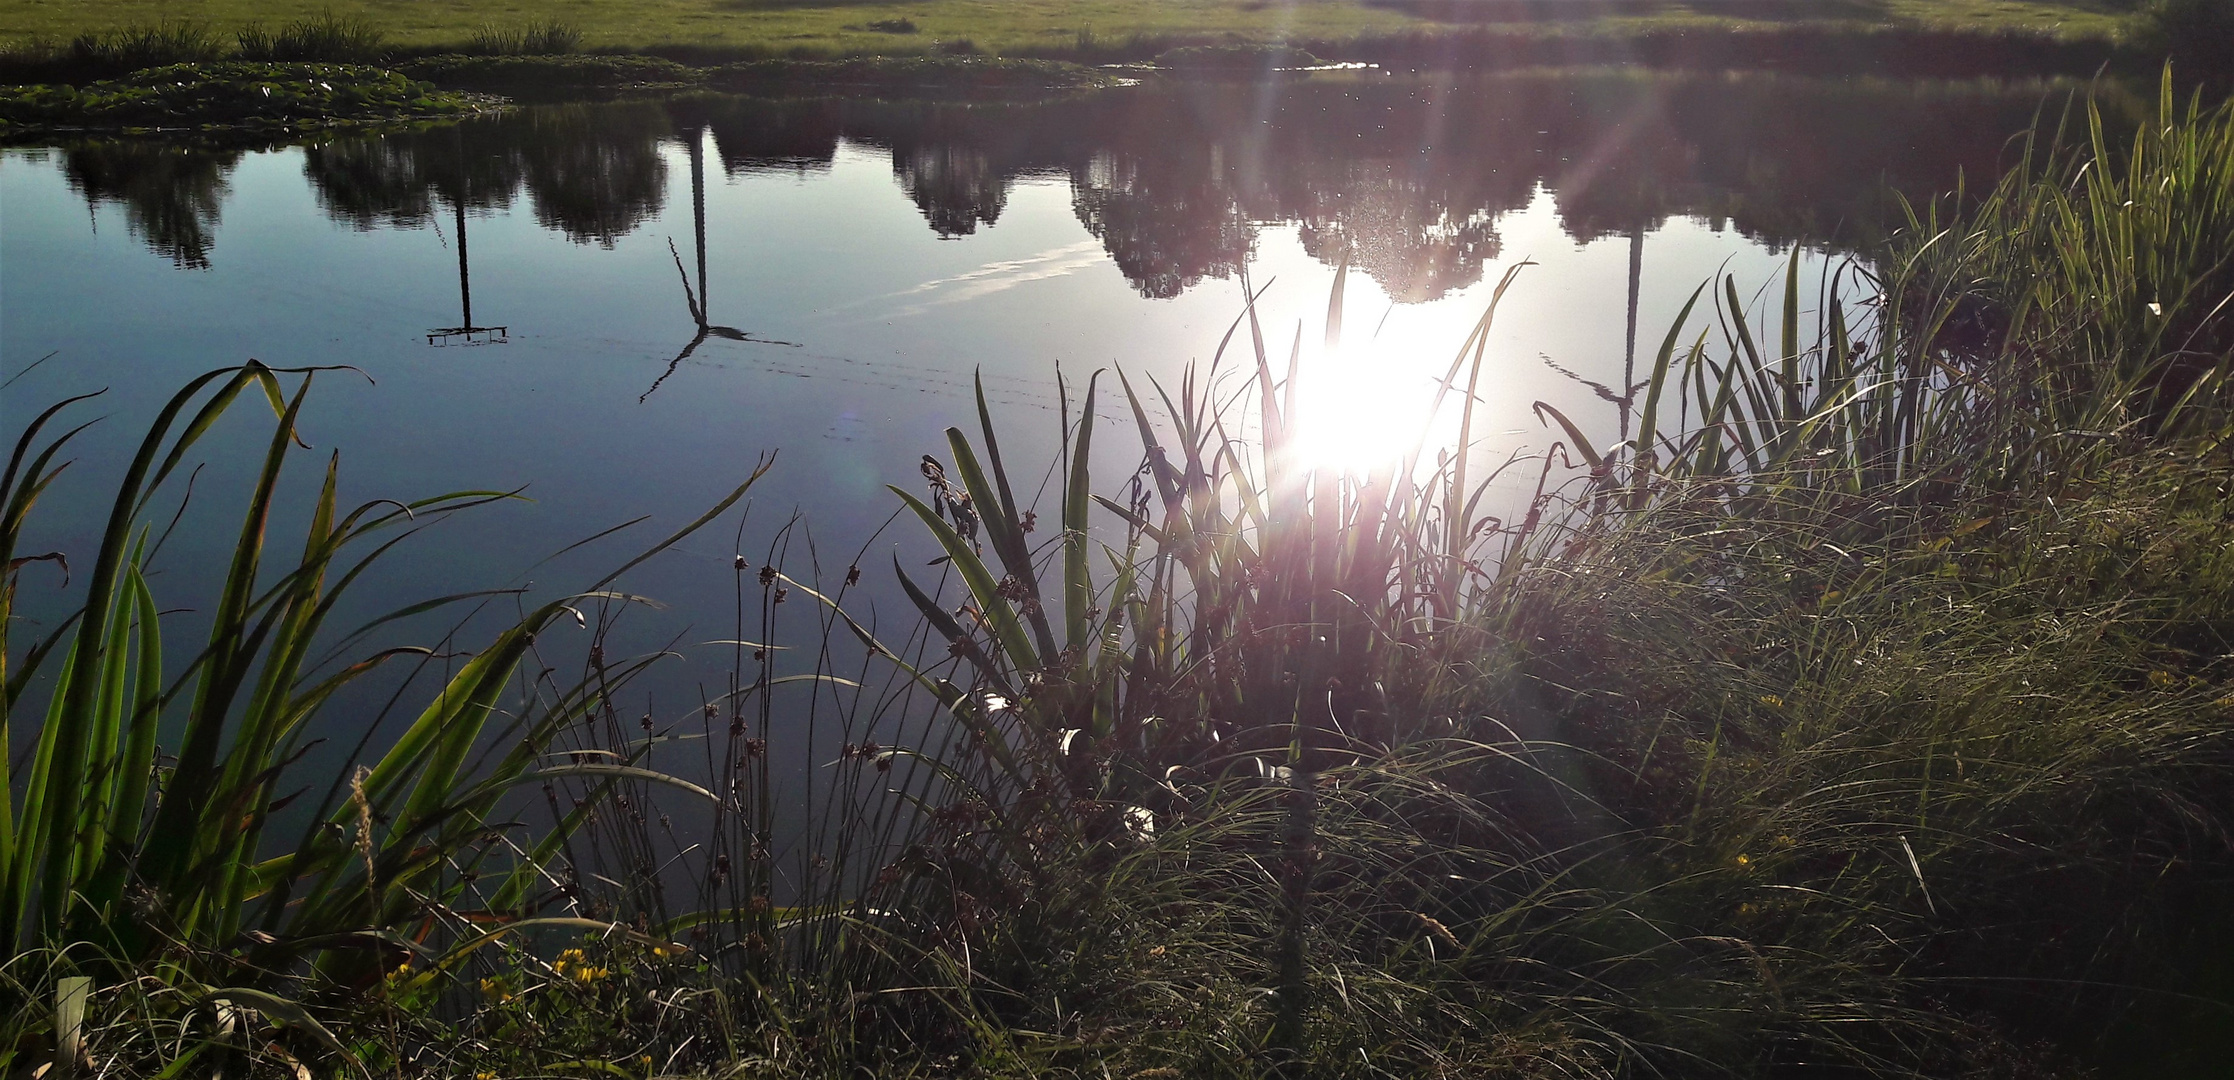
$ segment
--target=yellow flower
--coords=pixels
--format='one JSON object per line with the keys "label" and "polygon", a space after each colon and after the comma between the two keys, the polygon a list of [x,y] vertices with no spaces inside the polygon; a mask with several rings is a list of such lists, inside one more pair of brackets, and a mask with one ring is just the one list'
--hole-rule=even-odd
{"label": "yellow flower", "polygon": [[492,1072],[484,1072],[475,1073],[475,1080],[496,1080],[496,1074]]}
{"label": "yellow flower", "polygon": [[585,964],[576,966],[573,971],[573,977],[582,984],[587,985],[605,977],[609,974],[608,969],[601,967],[591,967]]}
{"label": "yellow flower", "polygon": [[1783,708],[1784,702],[1780,695],[1769,694],[1767,695],[1761,695],[1758,700],[1763,704],[1775,708]]}
{"label": "yellow flower", "polygon": [[2151,671],[2148,677],[2151,685],[2161,689],[2169,688],[2176,682],[2175,678],[2169,671],[2161,670]]}
{"label": "yellow flower", "polygon": [[1751,859],[1746,855],[1742,853],[1736,856],[1733,863],[1740,868],[1744,868],[1750,865]]}

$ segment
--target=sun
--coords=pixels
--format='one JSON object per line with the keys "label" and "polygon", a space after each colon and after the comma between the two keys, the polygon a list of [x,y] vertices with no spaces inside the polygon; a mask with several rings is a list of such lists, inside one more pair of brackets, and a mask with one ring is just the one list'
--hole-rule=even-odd
{"label": "sun", "polygon": [[1418,444],[1430,402],[1431,388],[1408,376],[1401,360],[1369,346],[1343,345],[1323,354],[1302,368],[1296,406],[1293,449],[1310,466],[1361,474],[1386,469],[1401,461],[1406,452]]}
{"label": "sun", "polygon": [[1425,451],[1421,467],[1432,468],[1433,451],[1457,438],[1456,396],[1443,395],[1438,409],[1438,383],[1448,362],[1447,347],[1430,344],[1437,326],[1423,333],[1381,333],[1362,340],[1349,340],[1306,357],[1299,373],[1293,451],[1307,467],[1329,469],[1360,476],[1400,466],[1407,456]]}

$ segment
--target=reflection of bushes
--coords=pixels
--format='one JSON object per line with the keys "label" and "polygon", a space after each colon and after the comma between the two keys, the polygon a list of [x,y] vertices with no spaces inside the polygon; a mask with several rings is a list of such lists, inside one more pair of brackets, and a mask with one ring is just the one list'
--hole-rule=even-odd
{"label": "reflection of bushes", "polygon": [[659,154],[658,143],[667,128],[656,105],[600,107],[575,106],[544,109],[531,114],[532,137],[521,140],[519,151],[524,183],[533,194],[536,220],[579,243],[595,242],[608,248],[660,208],[666,189],[666,160]]}
{"label": "reflection of bushes", "polygon": [[305,150],[305,172],[328,215],[360,226],[421,224],[434,212],[433,199],[473,209],[506,208],[523,190],[532,201],[537,221],[577,242],[610,245],[660,209],[665,195],[666,165],[658,146],[669,131],[664,114],[656,105],[545,107],[499,117],[477,119],[453,128],[397,133],[378,139],[342,139]]}
{"label": "reflection of bushes", "polygon": [[1012,178],[1000,174],[983,154],[966,147],[948,143],[914,153],[893,153],[894,174],[940,237],[954,237],[974,234],[979,224],[994,225],[1003,209]]}
{"label": "reflection of bushes", "polygon": [[525,179],[515,134],[529,129],[506,119],[479,118],[445,130],[401,132],[381,138],[337,139],[304,149],[304,171],[321,206],[331,218],[365,230],[381,226],[413,228],[425,224],[435,211],[434,199],[484,210],[510,207]]}
{"label": "reflection of bushes", "polygon": [[1072,176],[1073,211],[1090,234],[1100,241],[1122,273],[1142,296],[1154,299],[1173,299],[1206,278],[1227,278],[1246,264],[1255,247],[1255,228],[1226,193],[1208,183],[1177,187],[1148,175],[1141,162],[1105,154]]}
{"label": "reflection of bushes", "polygon": [[[1898,212],[1896,192],[1919,198],[1958,180],[1997,175],[2007,137],[2033,123],[2043,85],[1711,78],[1598,71],[1579,74],[1485,76],[1437,94],[1418,81],[1301,80],[1246,100],[1200,84],[1033,103],[954,104],[826,99],[748,100],[708,92],[676,96],[659,105],[530,109],[439,131],[391,135],[375,147],[347,140],[308,150],[314,181],[332,213],[358,223],[422,219],[431,188],[476,207],[505,205],[524,184],[546,222],[579,240],[611,241],[660,208],[658,144],[678,130],[709,129],[725,172],[828,164],[843,137],[891,149],[896,177],[936,231],[958,236],[999,218],[1010,184],[1031,172],[1067,174],[1076,215],[1143,295],[1166,297],[1237,270],[1253,246],[1256,222],[1300,222],[1307,251],[1330,262],[1345,258],[1395,298],[1422,302],[1474,284],[1497,251],[1494,220],[1550,189],[1566,231],[1580,241],[1656,228],[1672,216],[1698,216],[1769,244],[1869,244]],[[674,62],[638,57],[443,57],[402,65],[413,76],[507,92],[566,79],[610,89],[694,74]],[[2113,134],[2131,120],[2114,112]]]}
{"label": "reflection of bushes", "polygon": [[203,151],[151,142],[134,140],[88,142],[67,147],[62,152],[62,169],[69,185],[90,203],[113,202],[125,208],[128,230],[181,268],[206,269],[222,202],[228,191],[227,179],[241,157],[239,152]]}

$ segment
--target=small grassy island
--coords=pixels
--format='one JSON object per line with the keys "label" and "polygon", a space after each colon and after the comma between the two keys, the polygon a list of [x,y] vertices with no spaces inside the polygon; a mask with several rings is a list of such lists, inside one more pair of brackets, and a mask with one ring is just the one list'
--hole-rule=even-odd
{"label": "small grassy island", "polygon": [[218,127],[262,130],[385,123],[462,116],[494,106],[489,99],[442,89],[392,71],[361,65],[321,63],[263,63],[234,61],[157,67],[79,87],[64,84],[0,88],[0,131],[32,129],[130,130],[187,127]]}

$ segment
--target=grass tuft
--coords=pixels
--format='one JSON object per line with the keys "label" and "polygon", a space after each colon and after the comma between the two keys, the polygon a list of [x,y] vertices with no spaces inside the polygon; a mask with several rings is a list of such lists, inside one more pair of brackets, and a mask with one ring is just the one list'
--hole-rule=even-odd
{"label": "grass tuft", "polygon": [[550,56],[571,54],[580,51],[583,40],[583,32],[574,25],[556,20],[531,22],[519,27],[507,28],[489,24],[475,31],[465,51],[473,55],[514,56]]}
{"label": "grass tuft", "polygon": [[237,36],[237,54],[243,60],[255,62],[298,62],[365,63],[379,61],[385,52],[386,33],[361,18],[337,16],[329,10],[316,17],[289,22],[273,33],[258,23],[242,29]]}

